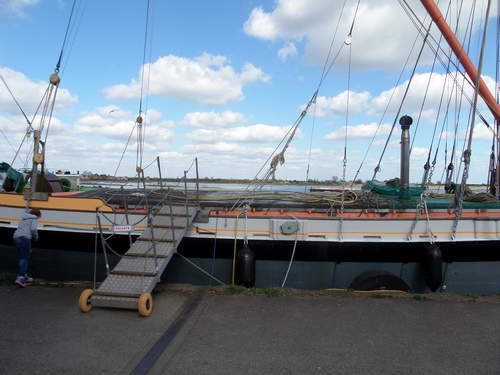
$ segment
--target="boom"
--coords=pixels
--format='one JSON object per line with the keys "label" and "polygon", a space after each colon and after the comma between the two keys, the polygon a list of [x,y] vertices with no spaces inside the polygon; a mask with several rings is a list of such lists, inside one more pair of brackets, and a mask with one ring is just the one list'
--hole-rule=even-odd
{"label": "boom", "polygon": [[445,38],[469,76],[473,84],[479,83],[479,95],[483,98],[498,123],[500,116],[500,107],[482,79],[478,77],[478,73],[476,68],[461,45],[454,33],[447,23],[441,12],[434,1],[435,0],[421,0],[421,2]]}

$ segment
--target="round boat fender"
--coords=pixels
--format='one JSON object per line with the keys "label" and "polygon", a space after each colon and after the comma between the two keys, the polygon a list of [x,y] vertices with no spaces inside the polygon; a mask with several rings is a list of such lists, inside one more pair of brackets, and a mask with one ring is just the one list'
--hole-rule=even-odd
{"label": "round boat fender", "polygon": [[350,285],[350,289],[359,290],[399,290],[408,292],[410,289],[406,282],[397,276],[389,272],[380,270],[370,270],[360,274],[352,281]]}
{"label": "round boat fender", "polygon": [[254,253],[248,246],[244,245],[243,247],[238,250],[236,261],[236,284],[246,286],[244,287],[250,288],[255,285],[255,266],[256,262]]}
{"label": "round boat fender", "polygon": [[80,295],[78,303],[80,311],[84,313],[91,311],[92,307],[91,302],[91,298],[94,292],[93,289],[85,289]]}
{"label": "round boat fender", "polygon": [[138,311],[141,316],[146,317],[150,315],[151,315],[153,307],[153,302],[152,295],[149,293],[144,293],[139,296],[138,303]]}
{"label": "round boat fender", "polygon": [[425,279],[426,284],[429,288],[433,292],[437,290],[441,285],[443,280],[443,263],[441,250],[439,248],[436,244],[432,244],[426,248],[425,253],[424,265]]}

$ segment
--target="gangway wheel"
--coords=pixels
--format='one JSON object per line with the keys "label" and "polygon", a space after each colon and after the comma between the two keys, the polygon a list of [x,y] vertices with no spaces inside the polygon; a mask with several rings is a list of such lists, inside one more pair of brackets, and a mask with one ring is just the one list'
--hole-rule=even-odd
{"label": "gangway wheel", "polygon": [[138,300],[138,311],[140,315],[145,317],[149,316],[152,312],[153,306],[153,301],[152,297],[150,293],[145,293],[141,294]]}
{"label": "gangway wheel", "polygon": [[94,291],[93,289],[86,289],[80,294],[79,301],[79,308],[81,312],[85,313],[89,312],[92,308],[91,301],[91,296],[93,295]]}

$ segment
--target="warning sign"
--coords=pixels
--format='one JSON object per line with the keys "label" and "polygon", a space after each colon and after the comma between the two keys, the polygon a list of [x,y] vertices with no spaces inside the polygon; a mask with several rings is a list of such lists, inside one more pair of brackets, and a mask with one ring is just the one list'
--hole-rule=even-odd
{"label": "warning sign", "polygon": [[114,232],[130,232],[134,229],[132,225],[122,225],[120,226],[114,226],[113,229]]}

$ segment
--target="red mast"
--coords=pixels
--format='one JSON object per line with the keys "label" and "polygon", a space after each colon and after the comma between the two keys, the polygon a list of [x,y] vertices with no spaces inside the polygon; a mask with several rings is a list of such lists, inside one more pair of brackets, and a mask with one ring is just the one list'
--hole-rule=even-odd
{"label": "red mast", "polygon": [[[438,7],[433,0],[421,0],[421,2],[439,29],[461,63],[474,85],[477,83],[478,73],[476,68],[461,45],[459,41],[447,23]],[[482,79],[480,77],[479,82],[479,95],[483,98],[496,120],[500,121],[500,107]]]}

